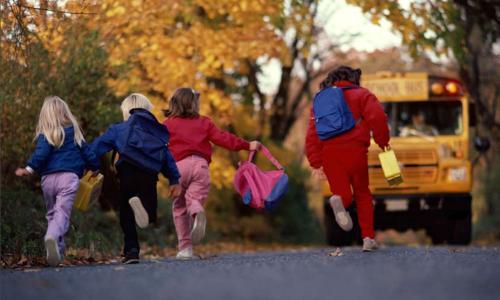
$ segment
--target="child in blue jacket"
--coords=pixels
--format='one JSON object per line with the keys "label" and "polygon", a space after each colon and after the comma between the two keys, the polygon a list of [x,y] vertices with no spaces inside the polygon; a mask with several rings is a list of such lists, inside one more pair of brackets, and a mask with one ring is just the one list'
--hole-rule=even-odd
{"label": "child in blue jacket", "polygon": [[146,97],[137,93],[133,93],[122,102],[121,108],[123,113],[124,122],[111,125],[104,134],[93,142],[91,147],[98,157],[112,150],[119,152],[119,159],[116,164],[120,186],[120,224],[124,234],[124,264],[138,263],[140,249],[135,224],[141,228],[146,228],[148,224],[156,221],[157,199],[157,189],[158,173],[162,173],[169,180],[171,196],[177,197],[180,193],[179,180],[180,176],[175,161],[167,147],[169,135],[168,130],[161,124],[157,120],[151,112],[153,106]]}
{"label": "child in blue jacket", "polygon": [[15,172],[17,176],[27,176],[35,172],[42,176],[41,185],[47,209],[46,217],[48,222],[48,228],[44,239],[49,265],[56,266],[61,262],[65,247],[64,242],[64,234],[68,231],[72,207],[79,185],[79,179],[83,174],[85,169],[91,169],[97,176],[99,168],[99,161],[86,143],[79,126],[66,103],[60,98],[55,96],[45,98],[39,117],[35,138],[37,142],[35,151],[29,160],[25,168],[18,168]]}

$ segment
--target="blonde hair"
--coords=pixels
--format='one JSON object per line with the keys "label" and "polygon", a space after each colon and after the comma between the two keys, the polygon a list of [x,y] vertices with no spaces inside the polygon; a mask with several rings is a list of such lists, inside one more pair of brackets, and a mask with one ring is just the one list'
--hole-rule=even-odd
{"label": "blonde hair", "polygon": [[72,125],[74,129],[74,142],[80,146],[85,141],[81,130],[76,119],[70,110],[66,102],[57,96],[50,96],[45,98],[40,113],[38,123],[36,129],[35,140],[42,134],[44,135],[50,145],[58,148],[63,145],[65,138],[65,133],[64,128]]}
{"label": "blonde hair", "polygon": [[139,93],[133,93],[124,99],[121,105],[121,108],[123,115],[124,120],[128,120],[130,116],[130,110],[137,108],[141,108],[150,111],[152,110],[153,106],[147,97]]}

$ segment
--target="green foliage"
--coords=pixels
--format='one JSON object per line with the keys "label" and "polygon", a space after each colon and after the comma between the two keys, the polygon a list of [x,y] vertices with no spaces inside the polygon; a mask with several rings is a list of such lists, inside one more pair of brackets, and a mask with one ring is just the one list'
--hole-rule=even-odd
{"label": "green foliage", "polygon": [[119,118],[119,108],[113,104],[118,102],[106,85],[107,71],[107,54],[99,45],[99,37],[97,32],[85,30],[78,25],[65,31],[65,40],[58,55],[54,55],[39,44],[30,44],[23,63],[8,57],[1,56],[0,67],[3,71],[0,75],[1,124],[0,133],[2,140],[1,162],[2,182],[10,184],[15,180],[12,175],[15,168],[24,164],[29,155],[29,150],[34,149],[33,138],[40,108],[45,97],[51,95],[57,95],[67,101],[72,111],[79,120],[86,138],[90,140],[106,127],[110,122]]}
{"label": "green foliage", "polygon": [[475,224],[474,232],[476,237],[479,238],[493,239],[497,241],[500,240],[500,209],[498,209],[500,206],[500,185],[498,184],[500,181],[500,160],[498,158],[489,176],[484,176],[483,181],[483,187],[481,191],[482,197],[489,205],[488,212],[478,220],[477,224]]}
{"label": "green foliage", "polygon": [[7,188],[3,188],[0,196],[2,206],[0,212],[1,220],[0,233],[1,231],[0,242],[0,248],[2,257],[6,254],[17,254],[38,256],[44,253],[42,240],[45,233],[46,223],[44,215],[45,209],[44,201],[38,193]]}
{"label": "green foliage", "polygon": [[308,205],[308,199],[307,194],[308,188],[306,184],[310,175],[307,171],[302,168],[299,164],[293,163],[286,169],[289,176],[289,191],[271,216],[272,221],[272,225],[277,232],[280,240],[291,243],[298,243],[302,244],[311,243],[320,243],[322,239],[321,228],[319,222]]}

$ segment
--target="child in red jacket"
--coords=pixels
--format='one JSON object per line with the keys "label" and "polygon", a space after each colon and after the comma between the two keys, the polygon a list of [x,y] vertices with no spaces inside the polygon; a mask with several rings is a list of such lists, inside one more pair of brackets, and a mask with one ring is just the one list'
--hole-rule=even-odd
{"label": "child in red jacket", "polygon": [[[260,143],[256,141],[248,142],[230,133],[221,130],[207,117],[199,115],[199,100],[200,94],[189,88],[178,88],[170,100],[169,107],[165,112],[166,119],[163,123],[170,132],[169,148],[177,164],[181,177],[180,182],[182,189],[181,195],[175,198],[173,204],[173,216],[179,244],[178,259],[191,259],[193,255],[192,244],[200,242],[205,235],[206,220],[203,205],[207,198],[210,186],[210,182],[208,166],[211,161],[212,143],[232,151],[247,150],[257,150]],[[194,221],[191,227],[192,218]]]}
{"label": "child in red jacket", "polygon": [[310,120],[306,138],[306,154],[314,173],[325,174],[327,178],[333,195],[330,199],[330,204],[334,212],[336,220],[340,227],[347,231],[351,230],[352,222],[349,213],[344,210],[351,205],[354,197],[356,204],[359,222],[363,239],[363,251],[371,251],[377,248],[374,238],[373,209],[372,195],[368,185],[368,171],[367,152],[370,145],[370,133],[381,148],[387,147],[389,142],[389,129],[387,123],[387,117],[381,105],[375,96],[368,90],[359,86],[361,74],[360,68],[355,70],[349,67],[341,66],[328,74],[326,79],[321,83],[321,89],[332,86],[353,88],[344,90],[344,98],[355,120],[360,120],[354,128],[347,132],[324,141],[320,140],[316,132],[313,115]]}

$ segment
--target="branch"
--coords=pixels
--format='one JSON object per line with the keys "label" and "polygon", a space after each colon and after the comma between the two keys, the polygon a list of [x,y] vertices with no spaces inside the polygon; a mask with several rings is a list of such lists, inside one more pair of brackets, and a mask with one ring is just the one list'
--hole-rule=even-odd
{"label": "branch", "polygon": [[49,8],[35,7],[26,5],[18,4],[18,6],[23,8],[42,11],[47,11],[52,12],[65,14],[82,15],[94,15],[98,13],[93,12],[76,12],[60,10]]}

